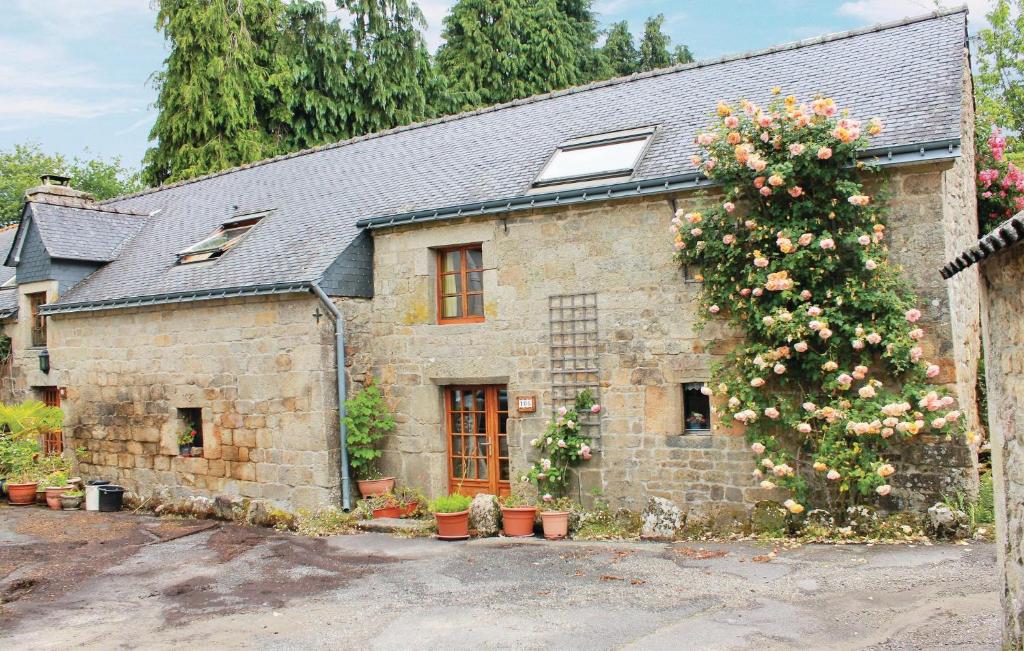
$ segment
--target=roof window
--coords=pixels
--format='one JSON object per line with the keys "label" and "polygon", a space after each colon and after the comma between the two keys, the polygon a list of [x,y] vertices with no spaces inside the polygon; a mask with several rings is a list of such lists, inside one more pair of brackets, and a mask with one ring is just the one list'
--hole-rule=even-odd
{"label": "roof window", "polygon": [[655,131],[654,126],[636,129],[626,130],[573,139],[560,144],[539,175],[533,185],[537,187],[610,179],[631,176],[645,153]]}
{"label": "roof window", "polygon": [[206,261],[216,259],[238,244],[243,237],[247,233],[269,213],[265,212],[256,214],[250,214],[225,223],[210,235],[194,245],[178,253],[178,264],[185,264]]}

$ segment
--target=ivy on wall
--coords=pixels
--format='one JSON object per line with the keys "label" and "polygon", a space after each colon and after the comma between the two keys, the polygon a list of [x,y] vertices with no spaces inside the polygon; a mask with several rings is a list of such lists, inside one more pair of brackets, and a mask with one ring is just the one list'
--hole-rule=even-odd
{"label": "ivy on wall", "polygon": [[805,104],[774,89],[775,99],[765,108],[744,100],[735,106],[720,102],[713,126],[695,138],[702,152],[692,162],[726,190],[723,203],[700,212],[678,211],[671,226],[679,263],[703,268],[702,318],[721,318],[745,331],[745,341],[714,369],[712,389],[721,398],[720,416],[743,424],[757,462],[762,488],[787,488],[792,496],[784,505],[795,514],[822,495],[832,509],[891,494],[895,468],[889,458],[894,447],[924,432],[952,434],[960,417],[950,398],[928,383],[941,369],[924,359],[920,313],[907,283],[888,261],[884,207],[879,199],[864,193],[859,155],[884,126],[875,118],[863,125],[824,96]]}

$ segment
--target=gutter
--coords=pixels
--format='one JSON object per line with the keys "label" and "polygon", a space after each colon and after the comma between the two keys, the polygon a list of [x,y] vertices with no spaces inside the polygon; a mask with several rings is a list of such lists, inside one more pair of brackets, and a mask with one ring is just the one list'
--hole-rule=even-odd
{"label": "gutter", "polygon": [[55,303],[41,306],[39,314],[48,315],[95,311],[104,309],[137,307],[229,298],[290,293],[298,293],[308,291],[310,282],[298,282],[255,285],[254,286],[167,293],[146,296],[71,303]]}
{"label": "gutter", "polygon": [[[662,194],[717,186],[715,182],[696,172],[665,177],[532,194],[461,205],[382,216],[358,220],[355,225],[372,231],[395,226],[441,221],[482,215],[508,213],[518,211]],[[902,165],[958,158],[961,154],[959,137],[943,140],[870,149],[864,152],[860,160],[881,166]]]}
{"label": "gutter", "polygon": [[333,318],[335,326],[336,350],[336,378],[338,402],[339,436],[341,460],[342,502],[342,507],[345,512],[351,511],[352,506],[351,483],[347,442],[347,428],[345,422],[346,413],[345,348],[344,325],[343,316],[340,311],[315,281],[309,285],[309,289],[321,302]]}

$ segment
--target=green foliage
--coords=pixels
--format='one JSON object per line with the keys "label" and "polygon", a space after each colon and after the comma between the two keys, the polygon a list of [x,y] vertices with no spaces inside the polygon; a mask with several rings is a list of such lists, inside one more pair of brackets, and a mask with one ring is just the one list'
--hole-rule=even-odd
{"label": "green foliage", "polygon": [[636,47],[627,20],[613,23],[608,31],[605,43],[602,49],[604,55],[615,76],[624,76],[632,74],[638,71],[640,66],[640,55]]}
{"label": "green foliage", "polygon": [[344,420],[347,430],[347,441],[350,465],[357,479],[369,479],[376,471],[376,460],[383,454],[377,447],[380,440],[394,429],[395,422],[378,387],[371,381],[352,398],[345,402],[346,414]]}
{"label": "green foliage", "polygon": [[136,191],[142,188],[137,172],[122,166],[120,159],[116,157],[108,160],[76,157],[69,160],[60,154],[48,156],[36,143],[16,144],[10,149],[0,150],[0,226],[17,222],[21,219],[26,190],[40,184],[40,176],[44,174],[57,174],[70,177],[72,185],[77,189],[92,193],[98,200]]}
{"label": "green foliage", "polygon": [[76,498],[82,498],[85,494],[80,490],[74,489],[76,490],[71,490],[65,491],[62,495],[63,497]]}
{"label": "green foliage", "polygon": [[189,446],[193,444],[196,434],[195,430],[190,427],[184,427],[179,433],[177,440],[177,444],[180,446]]}
{"label": "green foliage", "polygon": [[983,351],[979,357],[977,365],[976,392],[980,420],[986,431],[989,427],[988,412],[988,396],[985,357]]}
{"label": "green foliage", "polygon": [[693,63],[695,59],[689,47],[685,45],[678,45],[674,48],[672,57],[674,64],[682,64]]}
{"label": "green foliage", "polygon": [[594,508],[581,511],[575,509],[577,517],[571,519],[571,523],[575,520],[575,530],[572,537],[576,540],[626,540],[639,538],[642,527],[642,518],[638,513],[623,509],[613,510],[606,501],[595,497]]}
{"label": "green foliage", "polygon": [[673,57],[669,50],[670,44],[670,37],[663,32],[664,15],[659,14],[646,20],[644,31],[639,48],[639,68],[643,71],[666,67],[673,63]]}
{"label": "green foliage", "polygon": [[438,52],[437,61],[440,71],[445,75],[456,103],[466,108],[505,102],[586,82],[603,74],[608,68],[594,47],[597,36],[596,23],[588,0],[458,0],[444,20],[443,37],[447,40]]}
{"label": "green foliage", "polygon": [[[996,0],[992,9],[986,16],[989,26],[978,31],[979,42],[977,56],[978,73],[974,76],[977,92],[979,130],[987,134],[992,125],[1004,127],[1019,133],[1024,132],[1024,0]],[[1018,140],[1015,148],[1020,152],[1021,145]]]}
{"label": "green foliage", "polygon": [[509,495],[499,498],[499,505],[506,508],[513,508],[530,507],[535,506],[530,498],[526,495],[514,490]]}
{"label": "green foliage", "polygon": [[335,507],[321,507],[314,510],[299,510],[295,517],[295,530],[301,535],[313,537],[354,533],[358,530],[355,525],[356,518],[353,514],[347,513]]}
{"label": "green foliage", "polygon": [[1011,139],[1004,137],[1000,129],[994,127],[989,131],[976,130],[976,189],[978,208],[979,235],[985,234],[999,226],[1003,222],[1024,209],[1024,171],[1009,159],[1005,151]]}
{"label": "green foliage", "polygon": [[581,419],[585,419],[601,411],[601,407],[595,403],[590,390],[584,390],[578,395],[572,408],[559,408],[556,418],[549,423],[543,436],[530,440],[530,445],[538,450],[540,457],[521,478],[521,482],[534,481],[544,500],[564,495],[568,487],[570,469],[591,458],[590,438],[584,434]]}
{"label": "green foliage", "polygon": [[429,508],[430,512],[435,513],[456,513],[466,511],[473,500],[467,496],[459,494],[451,494],[446,496],[441,496],[430,501]]}
{"label": "green foliage", "polygon": [[[891,492],[888,477],[896,471],[886,460],[891,447],[924,431],[945,435],[954,433],[960,412],[947,410],[954,400],[940,395],[926,381],[941,369],[921,360],[923,331],[914,324],[922,316],[907,283],[887,259],[884,210],[881,202],[864,194],[858,155],[883,125],[874,119],[865,126],[839,111],[832,99],[817,97],[809,106],[789,97],[762,108],[745,101],[737,108],[720,103],[715,127],[696,137],[704,152],[692,161],[725,189],[724,203],[701,212],[679,211],[672,223],[679,262],[701,268],[705,279],[701,301],[705,318],[719,314],[746,334],[744,341],[714,371],[716,392],[724,403],[718,417],[745,425],[766,488],[784,487],[802,501],[825,495],[831,510]],[[790,499],[785,505],[796,514],[805,507]]]}
{"label": "green foliage", "polygon": [[283,58],[275,56],[276,33],[283,7],[281,0],[212,0],[200,3],[189,0],[159,0],[156,27],[162,31],[171,49],[164,68],[152,78],[158,94],[155,104],[159,113],[149,137],[156,143],[145,155],[144,180],[150,185],[187,178],[264,158],[277,153],[277,146],[265,127],[272,103],[287,105],[286,68]]}

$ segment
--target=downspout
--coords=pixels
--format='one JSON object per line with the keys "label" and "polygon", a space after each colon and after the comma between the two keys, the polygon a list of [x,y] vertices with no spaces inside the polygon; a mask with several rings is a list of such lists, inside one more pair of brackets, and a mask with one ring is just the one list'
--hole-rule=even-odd
{"label": "downspout", "polygon": [[351,511],[352,506],[351,483],[347,442],[347,428],[345,422],[346,413],[345,408],[346,395],[344,323],[342,313],[316,282],[310,284],[310,289],[314,295],[318,297],[333,319],[335,324],[336,350],[337,367],[336,374],[341,462],[342,502],[342,509],[347,512]]}

